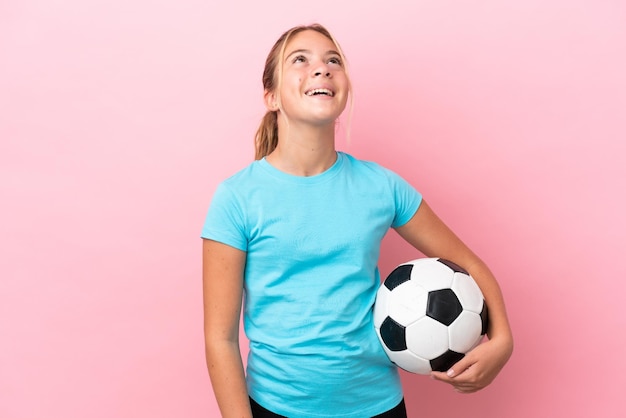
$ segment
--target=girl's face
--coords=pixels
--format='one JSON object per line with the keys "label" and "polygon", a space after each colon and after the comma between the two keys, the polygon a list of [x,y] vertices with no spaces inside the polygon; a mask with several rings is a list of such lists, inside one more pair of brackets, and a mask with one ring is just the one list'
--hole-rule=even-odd
{"label": "girl's face", "polygon": [[[289,121],[320,125],[334,124],[345,108],[349,91],[349,83],[341,57],[336,47],[332,41],[322,34],[313,30],[306,30],[296,34],[290,38],[284,51],[284,59],[282,63],[282,81],[279,93],[282,109]],[[275,93],[266,93],[266,99],[269,107],[276,102]]]}

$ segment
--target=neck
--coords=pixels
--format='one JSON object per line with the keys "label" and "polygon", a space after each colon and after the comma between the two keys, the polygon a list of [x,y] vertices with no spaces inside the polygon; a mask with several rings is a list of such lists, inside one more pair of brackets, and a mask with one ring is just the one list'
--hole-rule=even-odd
{"label": "neck", "polygon": [[311,176],[319,174],[325,171],[335,163],[337,157],[335,147],[335,124],[323,126],[299,126],[290,122],[289,126],[279,126],[279,135],[278,144],[275,150],[266,157],[267,161],[278,169],[290,174],[300,176]]}

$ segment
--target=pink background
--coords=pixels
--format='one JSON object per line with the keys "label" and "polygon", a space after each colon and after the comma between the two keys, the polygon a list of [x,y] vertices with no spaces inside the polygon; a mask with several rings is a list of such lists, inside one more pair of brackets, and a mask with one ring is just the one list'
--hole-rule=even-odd
{"label": "pink background", "polygon": [[[291,25],[319,21],[332,29],[347,53],[356,94],[351,142],[340,136],[338,147],[364,159],[375,159],[413,182],[454,230],[488,262],[502,283],[516,339],[515,355],[493,385],[476,395],[464,396],[423,376],[403,374],[410,416],[529,417],[624,417],[625,327],[624,300],[626,269],[624,260],[626,148],[626,4],[622,0],[424,1],[295,2],[291,0],[221,2],[192,0],[8,0],[0,4],[0,416],[9,418],[218,417],[204,362],[199,233],[210,197],[219,181],[252,160],[252,135],[263,112],[260,78],[265,55],[276,38]],[[392,233],[385,239],[381,268],[386,275],[394,265],[417,256]]]}

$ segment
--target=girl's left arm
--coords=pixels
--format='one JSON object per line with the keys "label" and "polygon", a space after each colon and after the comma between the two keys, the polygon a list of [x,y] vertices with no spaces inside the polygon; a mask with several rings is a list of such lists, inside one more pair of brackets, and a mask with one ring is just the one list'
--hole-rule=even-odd
{"label": "girl's left arm", "polygon": [[511,356],[513,349],[513,339],[507,316],[503,295],[495,278],[485,263],[464,244],[442,221],[423,200],[421,205],[409,222],[396,229],[400,236],[426,256],[443,258],[451,261],[467,270],[480,287],[488,307],[489,323],[487,335],[489,339],[472,350],[462,359],[446,372],[433,372],[430,377],[450,384],[460,393],[472,393],[484,388],[492,382]]}

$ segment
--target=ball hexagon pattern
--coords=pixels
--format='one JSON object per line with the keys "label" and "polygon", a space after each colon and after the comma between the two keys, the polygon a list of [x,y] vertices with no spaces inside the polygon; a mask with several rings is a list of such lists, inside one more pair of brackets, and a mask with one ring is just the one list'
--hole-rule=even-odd
{"label": "ball hexagon pattern", "polygon": [[379,288],[374,307],[374,325],[381,344],[392,362],[403,369],[413,373],[427,374],[433,371],[445,371],[462,358],[466,353],[479,344],[487,329],[488,321],[487,308],[479,287],[471,276],[463,269],[450,261],[438,258],[422,258],[401,264],[392,271]]}

